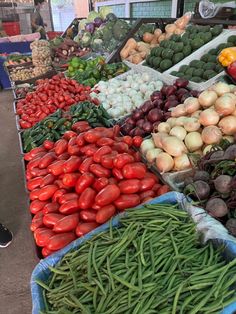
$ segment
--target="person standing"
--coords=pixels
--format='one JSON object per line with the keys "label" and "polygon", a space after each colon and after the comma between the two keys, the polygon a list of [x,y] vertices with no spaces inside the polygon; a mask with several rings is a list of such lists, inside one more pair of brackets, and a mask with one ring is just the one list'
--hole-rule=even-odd
{"label": "person standing", "polygon": [[12,242],[13,236],[10,230],[6,228],[3,224],[0,223],[0,248],[4,248],[6,247]]}
{"label": "person standing", "polygon": [[40,12],[41,7],[44,5],[45,1],[46,0],[34,0],[34,3],[35,7],[34,11],[31,15],[31,23],[32,31],[33,33],[38,32],[41,34],[41,39],[46,39],[46,34],[45,27],[47,27],[47,24],[45,23],[44,22]]}

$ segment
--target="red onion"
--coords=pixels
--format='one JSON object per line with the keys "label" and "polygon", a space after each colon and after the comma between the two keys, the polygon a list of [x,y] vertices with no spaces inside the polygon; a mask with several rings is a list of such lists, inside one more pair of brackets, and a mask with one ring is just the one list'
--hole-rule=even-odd
{"label": "red onion", "polygon": [[132,117],[134,120],[138,120],[143,116],[143,112],[141,110],[137,109],[133,112]]}
{"label": "red onion", "polygon": [[153,108],[154,108],[154,105],[150,100],[145,102],[144,103],[140,108],[141,109],[143,113],[147,113],[149,111]]}
{"label": "red onion", "polygon": [[177,89],[177,87],[173,85],[174,86],[167,86],[166,93],[167,98],[168,96],[173,95],[176,93]]}
{"label": "red onion", "polygon": [[153,128],[153,127],[152,123],[151,123],[147,121],[143,124],[143,127],[142,127],[145,132],[147,133],[151,133]]}
{"label": "red onion", "polygon": [[153,106],[159,109],[163,109],[164,105],[164,104],[163,100],[159,99],[157,99],[152,102]]}
{"label": "red onion", "polygon": [[135,120],[134,120],[130,117],[126,119],[125,122],[126,123],[130,124],[131,125],[135,126]]}
{"label": "red onion", "polygon": [[163,95],[162,92],[158,91],[154,91],[150,97],[150,98],[153,102],[155,99],[163,99]]}
{"label": "red onion", "polygon": [[181,78],[180,78],[176,80],[174,84],[175,84],[176,87],[184,88],[188,86],[189,82],[188,80]]}
{"label": "red onion", "polygon": [[180,103],[184,103],[185,99],[190,98],[188,97],[192,97],[193,96],[189,93],[187,93],[182,96],[180,101],[182,102]]}
{"label": "red onion", "polygon": [[169,111],[167,110],[178,105],[180,103],[176,100],[170,100],[168,99],[165,103],[164,110],[167,111]]}
{"label": "red onion", "polygon": [[122,125],[121,128],[121,132],[125,134],[129,134],[132,129],[133,129],[133,125],[126,123]]}
{"label": "red onion", "polygon": [[157,121],[161,121],[163,118],[163,112],[159,109],[153,109],[151,110],[150,110],[147,116],[147,119],[151,122],[153,123]]}
{"label": "red onion", "polygon": [[141,119],[136,122],[136,126],[140,128],[143,128],[143,123],[144,125],[145,121],[144,119]]}

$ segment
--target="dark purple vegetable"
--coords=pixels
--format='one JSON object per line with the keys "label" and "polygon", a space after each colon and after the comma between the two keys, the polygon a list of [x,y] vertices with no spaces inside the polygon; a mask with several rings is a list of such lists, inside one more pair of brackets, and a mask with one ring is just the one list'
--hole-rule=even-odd
{"label": "dark purple vegetable", "polygon": [[231,235],[236,236],[236,219],[234,218],[230,218],[226,223],[226,227],[230,234],[233,234]]}
{"label": "dark purple vegetable", "polygon": [[165,110],[167,111],[171,108],[175,107],[180,103],[176,100],[169,100],[169,99],[165,102],[164,109]]}
{"label": "dark purple vegetable", "polygon": [[167,97],[175,94],[177,90],[177,87],[173,85],[174,86],[169,85],[171,86],[167,86],[166,90],[166,94],[165,94]]}
{"label": "dark purple vegetable", "polygon": [[210,159],[221,159],[224,155],[224,151],[222,150],[216,150],[218,151],[213,151],[211,155],[210,154]]}
{"label": "dark purple vegetable", "polygon": [[151,100],[153,101],[157,99],[163,99],[163,95],[162,92],[158,91],[154,91],[150,97]]}
{"label": "dark purple vegetable", "polygon": [[163,112],[159,109],[155,109],[157,108],[150,110],[147,116],[147,119],[151,122],[153,123],[157,121],[161,121],[162,120],[164,116],[163,117]]}
{"label": "dark purple vegetable", "polygon": [[143,129],[146,133],[151,133],[153,128],[153,124],[147,121],[145,122],[144,123],[142,127]]}
{"label": "dark purple vegetable", "polygon": [[132,119],[136,120],[136,121],[142,118],[143,117],[143,113],[140,109],[136,109],[132,114]]}
{"label": "dark purple vegetable", "polygon": [[177,96],[178,100],[180,100],[184,94],[188,93],[188,90],[184,88],[181,88],[177,90],[175,95]]}
{"label": "dark purple vegetable", "polygon": [[136,127],[133,132],[133,135],[131,136],[141,136],[141,137],[145,136],[145,134],[144,130],[140,129],[142,128]]}
{"label": "dark purple vegetable", "polygon": [[209,197],[210,191],[210,186],[205,182],[201,180],[198,180],[191,184],[189,184],[185,187],[184,192],[184,193],[188,195],[193,196],[197,199],[200,200],[205,200]]}
{"label": "dark purple vegetable", "polygon": [[234,145],[230,145],[225,151],[223,158],[229,160],[234,160],[236,157],[236,144],[232,144]]}
{"label": "dark purple vegetable", "polygon": [[153,126],[153,133],[157,133],[158,131],[158,126],[161,122],[162,121],[158,121],[154,123]]}
{"label": "dark purple vegetable", "polygon": [[143,128],[143,123],[144,125],[145,121],[144,119],[141,119],[136,122],[136,126],[140,128]]}
{"label": "dark purple vegetable", "polygon": [[165,112],[164,115],[164,119],[166,120],[171,117],[171,112]]}
{"label": "dark purple vegetable", "polygon": [[85,31],[91,33],[92,35],[95,29],[95,27],[93,23],[87,23],[85,26]]}
{"label": "dark purple vegetable", "polygon": [[154,108],[154,105],[150,100],[145,102],[144,103],[140,108],[141,109],[143,113],[147,113],[149,111],[153,108]]}
{"label": "dark purple vegetable", "polygon": [[168,98],[168,100],[178,100],[177,96],[175,95],[170,95]]}
{"label": "dark purple vegetable", "polygon": [[211,216],[219,218],[224,216],[227,215],[228,211],[228,208],[225,202],[220,198],[214,197],[216,198],[211,198],[206,204],[206,210]]}
{"label": "dark purple vegetable", "polygon": [[94,20],[94,23],[93,23],[95,27],[98,27],[102,25],[103,21],[100,17],[96,17]]}
{"label": "dark purple vegetable", "polygon": [[231,176],[227,175],[220,175],[212,182],[214,182],[214,186],[216,190],[220,193],[229,193],[231,190],[231,183],[232,179]]}
{"label": "dark purple vegetable", "polygon": [[189,83],[189,81],[185,79],[181,78],[180,78],[176,80],[174,84],[176,87],[183,88],[187,87]]}
{"label": "dark purple vegetable", "polygon": [[182,96],[180,101],[181,101],[182,104],[187,98],[191,97],[191,94],[189,93],[187,93]]}
{"label": "dark purple vegetable", "polygon": [[131,125],[135,126],[135,122],[136,124],[135,120],[134,120],[130,117],[126,119],[125,122],[126,123],[130,124]]}
{"label": "dark purple vegetable", "polygon": [[197,170],[193,177],[193,181],[197,181],[201,180],[202,181],[209,182],[210,178],[210,174],[206,171]]}
{"label": "dark purple vegetable", "polygon": [[159,99],[155,99],[152,103],[154,107],[158,108],[159,109],[163,109],[164,108],[164,104],[163,100]]}
{"label": "dark purple vegetable", "polygon": [[167,91],[168,85],[164,85],[161,90],[162,91],[160,91],[162,95],[166,95]]}
{"label": "dark purple vegetable", "polygon": [[191,91],[190,92],[193,97],[198,97],[199,96],[201,92],[195,90],[193,90]]}
{"label": "dark purple vegetable", "polygon": [[125,134],[129,134],[131,130],[132,130],[134,126],[130,124],[126,123],[122,125],[121,128],[121,132]]}

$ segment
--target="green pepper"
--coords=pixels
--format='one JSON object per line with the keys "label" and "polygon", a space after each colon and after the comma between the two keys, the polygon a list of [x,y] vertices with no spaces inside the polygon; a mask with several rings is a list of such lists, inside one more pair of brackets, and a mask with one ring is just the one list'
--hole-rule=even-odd
{"label": "green pepper", "polygon": [[67,120],[66,118],[60,118],[54,125],[52,129],[55,130],[65,123]]}

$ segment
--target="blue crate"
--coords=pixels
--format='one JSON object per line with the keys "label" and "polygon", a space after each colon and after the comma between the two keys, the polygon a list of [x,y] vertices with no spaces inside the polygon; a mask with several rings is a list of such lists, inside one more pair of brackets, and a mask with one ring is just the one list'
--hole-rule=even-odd
{"label": "blue crate", "polygon": [[[95,235],[99,233],[109,229],[109,222],[97,228],[83,237],[76,240],[71,243],[64,248],[52,255],[40,261],[33,271],[31,278],[31,291],[33,307],[32,310],[32,314],[38,314],[45,309],[42,293],[42,288],[34,281],[37,279],[43,281],[47,280],[51,272],[48,267],[50,266],[53,267],[60,262],[63,256],[71,250],[76,248]],[[163,203],[174,204],[178,203],[180,207],[184,209],[184,203],[186,200],[185,196],[181,193],[175,192],[170,192],[158,197],[151,200],[146,204],[154,204]],[[214,240],[215,245],[220,245],[224,241],[225,249],[224,256],[226,260],[231,260],[236,258],[236,243],[229,241],[216,240]],[[233,314],[236,310],[236,302],[222,310],[220,314]],[[119,220],[121,216],[126,215],[123,213],[113,218],[112,223],[113,227],[119,226]]]}

